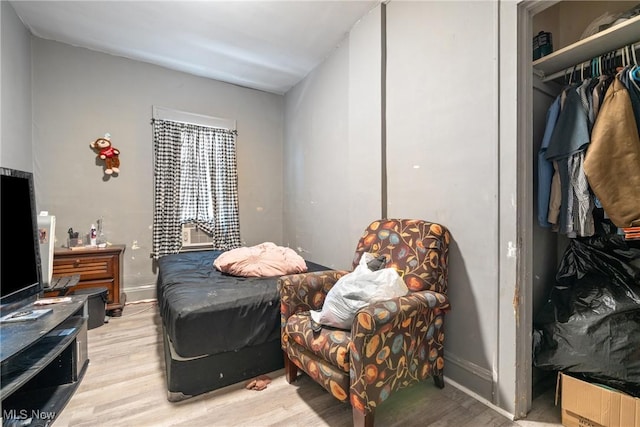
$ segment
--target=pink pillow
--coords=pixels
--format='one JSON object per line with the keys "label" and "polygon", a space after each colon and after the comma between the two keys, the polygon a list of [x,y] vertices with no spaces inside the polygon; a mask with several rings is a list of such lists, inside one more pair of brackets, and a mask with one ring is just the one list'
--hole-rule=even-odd
{"label": "pink pillow", "polygon": [[302,273],[307,271],[306,263],[303,258],[290,248],[278,246],[271,242],[266,242],[255,246],[234,249],[221,253],[214,261],[214,266],[222,272],[236,276],[251,277],[271,277],[289,274]]}

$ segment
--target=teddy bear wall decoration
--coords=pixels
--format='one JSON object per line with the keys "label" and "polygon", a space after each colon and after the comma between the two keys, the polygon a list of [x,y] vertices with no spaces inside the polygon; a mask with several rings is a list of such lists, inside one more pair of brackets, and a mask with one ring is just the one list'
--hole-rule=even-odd
{"label": "teddy bear wall decoration", "polygon": [[104,137],[96,139],[94,142],[90,143],[90,147],[98,152],[98,158],[104,161],[105,168],[104,173],[110,175],[114,173],[118,174],[120,163],[119,157],[120,151],[111,145],[111,137],[109,133],[106,133]]}

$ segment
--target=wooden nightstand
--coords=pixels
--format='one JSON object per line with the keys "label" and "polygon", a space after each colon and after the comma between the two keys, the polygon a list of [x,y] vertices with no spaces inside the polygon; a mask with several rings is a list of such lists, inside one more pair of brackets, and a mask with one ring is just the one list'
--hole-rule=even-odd
{"label": "wooden nightstand", "polygon": [[125,250],[125,245],[113,245],[105,248],[85,248],[73,250],[66,248],[58,248],[54,249],[53,268],[52,277],[80,275],[79,282],[65,291],[69,293],[75,289],[103,287],[108,289],[106,313],[116,317],[121,316],[126,300],[126,295],[123,291],[122,277],[123,263],[123,254]]}

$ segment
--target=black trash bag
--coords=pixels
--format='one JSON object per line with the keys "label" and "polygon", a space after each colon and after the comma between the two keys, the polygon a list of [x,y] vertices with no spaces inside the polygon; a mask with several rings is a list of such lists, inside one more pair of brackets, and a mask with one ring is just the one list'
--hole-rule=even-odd
{"label": "black trash bag", "polygon": [[581,239],[572,239],[563,256],[549,300],[534,318],[534,366],[543,369],[575,373],[588,380],[595,381],[640,397],[640,242],[628,241],[618,234]]}

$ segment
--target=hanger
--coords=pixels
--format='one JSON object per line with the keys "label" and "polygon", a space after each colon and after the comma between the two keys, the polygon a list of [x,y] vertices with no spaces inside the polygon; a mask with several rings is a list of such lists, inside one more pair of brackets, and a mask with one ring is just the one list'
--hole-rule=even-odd
{"label": "hanger", "polygon": [[[616,53],[616,72],[619,72],[623,70],[626,65],[626,59],[625,54],[621,48],[619,52],[619,54],[617,50]],[[621,59],[618,61],[617,61],[618,57]],[[618,63],[618,62],[619,62],[619,66]]]}
{"label": "hanger", "polygon": [[569,81],[569,85],[572,85],[576,74],[577,63],[573,68],[571,72]]}
{"label": "hanger", "polygon": [[634,66],[631,59],[631,47],[630,45],[626,45],[624,49],[626,57],[627,66],[632,67]]}
{"label": "hanger", "polygon": [[634,65],[631,60],[631,54],[630,49],[631,51],[630,45],[628,45],[622,48],[623,60],[623,65],[625,69],[629,69],[629,70],[634,67]]}
{"label": "hanger", "polygon": [[616,71],[616,58],[615,51],[611,51],[606,54],[606,74],[611,78],[615,77]]}
{"label": "hanger", "polygon": [[572,71],[570,68],[566,69],[565,70],[564,80],[565,86],[571,86],[573,81],[573,76],[575,69],[575,65]]}
{"label": "hanger", "polygon": [[608,55],[609,61],[609,74],[615,74],[616,72],[616,56],[615,51],[611,51]]}
{"label": "hanger", "polygon": [[640,82],[640,67],[637,60],[636,53],[636,49],[635,44],[632,44],[630,48],[633,59],[633,64],[634,64],[630,72],[630,76],[634,81],[639,82]]}
{"label": "hanger", "polygon": [[611,56],[611,52],[607,52],[604,56],[605,70],[605,74],[609,75],[612,74]]}
{"label": "hanger", "polygon": [[599,56],[598,59],[598,65],[599,75],[602,76],[606,74],[604,71],[603,67],[603,63],[602,56]]}
{"label": "hanger", "polygon": [[602,75],[606,75],[606,61],[605,54],[598,56],[599,65],[600,69],[600,74]]}
{"label": "hanger", "polygon": [[637,64],[632,70],[630,73],[631,78],[637,82],[640,82],[640,68]]}
{"label": "hanger", "polygon": [[599,57],[597,57],[592,59],[592,76],[595,77],[600,77],[602,73],[601,72],[601,61]]}

